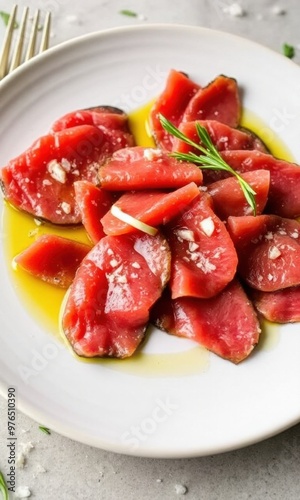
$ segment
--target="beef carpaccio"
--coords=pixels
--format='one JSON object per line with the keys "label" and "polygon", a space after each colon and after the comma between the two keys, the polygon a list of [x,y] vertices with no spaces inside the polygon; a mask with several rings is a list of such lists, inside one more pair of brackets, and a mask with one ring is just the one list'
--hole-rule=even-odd
{"label": "beef carpaccio", "polygon": [[[224,359],[237,363],[247,358],[258,344],[263,318],[279,323],[300,321],[300,224],[296,219],[300,214],[300,166],[274,157],[258,136],[241,126],[242,103],[238,83],[232,76],[219,75],[211,82],[196,82],[185,73],[172,68],[162,91],[153,104],[149,116],[149,126],[153,139],[153,147],[135,143],[128,117],[123,111],[108,105],[72,111],[57,119],[48,132],[39,138],[23,153],[1,168],[0,180],[4,198],[16,208],[50,225],[52,234],[58,226],[83,225],[90,242],[89,246],[51,234],[40,237],[14,258],[14,265],[55,286],[68,287],[61,315],[62,331],[76,354],[83,357],[110,357],[125,358],[133,355],[142,343],[150,322],[168,334],[193,340]],[[227,168],[201,163],[199,127],[203,129]],[[162,125],[161,116],[167,118],[190,142],[177,138]],[[245,185],[254,189],[254,206],[245,195]],[[174,152],[185,156],[175,158]]]}
{"label": "beef carpaccio", "polygon": [[62,326],[66,336],[76,353],[84,357],[104,356],[125,358],[131,356],[143,339],[149,319],[150,310],[158,298],[169,279],[170,259],[170,251],[166,240],[160,233],[153,237],[146,234],[136,234],[119,236],[106,236],[99,241],[84,259],[70,288],[62,321]]}

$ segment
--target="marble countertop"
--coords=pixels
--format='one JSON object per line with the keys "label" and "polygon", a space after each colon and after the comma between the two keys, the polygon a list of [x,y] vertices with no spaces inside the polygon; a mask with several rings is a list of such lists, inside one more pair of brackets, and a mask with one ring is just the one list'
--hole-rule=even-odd
{"label": "marble countertop", "polygon": [[[18,411],[19,444],[24,444],[26,459],[24,466],[17,469],[17,484],[29,487],[31,497],[40,500],[99,500],[151,500],[155,499],[172,500],[182,497],[191,500],[240,500],[253,499],[258,500],[287,498],[291,500],[300,498],[300,424],[262,442],[242,449],[214,456],[186,459],[151,459],[120,455],[81,444],[61,436],[52,431],[50,435],[41,432],[37,423]],[[185,2],[178,0],[108,0],[30,0],[17,2],[21,6],[37,7],[50,10],[53,17],[50,42],[52,46],[69,39],[90,32],[118,26],[157,23],[176,23],[203,26],[237,34],[258,42],[280,53],[285,42],[296,47],[295,62],[300,63],[299,0],[276,1],[272,0],[237,0],[235,8],[230,0],[189,0]],[[6,422],[7,404],[1,397],[0,402],[0,470],[6,470]],[[11,11],[11,1],[1,0],[0,11]],[[137,14],[134,18],[121,13],[126,8]],[[4,34],[4,24],[0,20],[0,43]]]}

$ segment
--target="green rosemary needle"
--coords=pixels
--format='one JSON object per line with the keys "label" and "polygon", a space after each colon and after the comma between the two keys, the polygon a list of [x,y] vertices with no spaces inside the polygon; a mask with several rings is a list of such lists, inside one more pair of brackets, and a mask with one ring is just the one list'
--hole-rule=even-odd
{"label": "green rosemary needle", "polygon": [[212,142],[206,129],[198,123],[196,123],[196,131],[201,142],[199,145],[190,139],[161,114],[159,116],[162,127],[169,133],[175,137],[181,140],[200,151],[200,155],[192,152],[188,153],[175,152],[170,154],[174,157],[179,160],[190,162],[200,165],[202,169],[224,170],[235,176],[239,183],[247,202],[251,208],[255,216],[256,214],[256,207],[255,192],[249,184],[229,165],[225,162]]}
{"label": "green rosemary needle", "polygon": [[50,435],[51,433],[50,429],[44,426],[40,425],[39,427],[39,431],[40,430],[44,433]]}

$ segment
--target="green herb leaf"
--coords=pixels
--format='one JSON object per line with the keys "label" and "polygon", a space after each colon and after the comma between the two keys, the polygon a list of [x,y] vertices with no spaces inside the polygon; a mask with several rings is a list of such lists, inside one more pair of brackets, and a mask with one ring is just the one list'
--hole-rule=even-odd
{"label": "green herb leaf", "polygon": [[293,58],[295,55],[295,48],[293,46],[286,43],[284,43],[282,47],[283,54],[287,57],[289,58]]}
{"label": "green herb leaf", "polygon": [[119,13],[126,16],[132,17],[136,17],[139,15],[136,12],[126,9],[122,10]]}
{"label": "green herb leaf", "polygon": [[[5,25],[7,26],[9,22],[10,15],[11,14],[4,11],[0,11],[0,16],[2,19]],[[14,25],[14,29],[18,28],[19,24],[15,21]]]}
{"label": "green herb leaf", "polygon": [[8,491],[8,489],[3,475],[1,471],[0,472],[0,491],[2,495],[3,499],[4,500],[9,500]]}
{"label": "green herb leaf", "polygon": [[10,15],[10,14],[4,11],[0,11],[0,16],[2,19],[5,25],[7,26],[9,21]]}
{"label": "green herb leaf", "polygon": [[256,214],[256,207],[255,192],[249,184],[229,165],[225,162],[212,142],[208,133],[207,130],[198,123],[196,123],[196,130],[201,144],[196,143],[185,135],[167,119],[161,114],[159,116],[161,124],[166,131],[175,137],[183,141],[201,152],[197,156],[194,152],[186,153],[175,152],[170,154],[178,160],[186,161],[200,165],[202,169],[224,170],[235,176],[239,183],[247,202],[251,208],[255,216]]}
{"label": "green herb leaf", "polygon": [[50,429],[46,427],[40,425],[39,428],[41,431],[48,435],[52,434],[51,433]]}

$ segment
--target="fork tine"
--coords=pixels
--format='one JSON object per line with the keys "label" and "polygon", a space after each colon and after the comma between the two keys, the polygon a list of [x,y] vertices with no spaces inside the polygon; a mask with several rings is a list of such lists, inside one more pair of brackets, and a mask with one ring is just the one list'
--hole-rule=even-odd
{"label": "fork tine", "polygon": [[27,61],[33,57],[35,50],[36,41],[38,29],[38,27],[40,12],[39,10],[36,10],[35,15],[33,20],[27,49],[24,61]]}
{"label": "fork tine", "polygon": [[9,49],[10,49],[13,32],[15,26],[17,10],[17,5],[14,5],[11,13],[9,19],[2,48],[1,54],[0,57],[0,80],[6,75],[8,62],[9,58]]}
{"label": "fork tine", "polygon": [[51,12],[47,12],[45,19],[44,24],[43,32],[40,46],[39,53],[40,53],[46,50],[49,46],[49,42],[51,23]]}
{"label": "fork tine", "polygon": [[[36,11],[33,20],[28,41],[28,44],[25,56],[23,54],[24,42],[26,35],[26,31],[29,8],[25,6],[22,14],[22,18],[19,27],[18,37],[15,46],[13,54],[11,58],[11,62],[9,67],[10,51],[12,44],[13,32],[16,24],[17,8],[15,4],[10,15],[0,56],[0,80],[19,66],[23,61],[27,61],[35,55],[36,49],[35,47],[39,29],[39,24],[40,12],[38,8]],[[45,51],[49,45],[51,22],[51,13],[47,11],[44,23],[39,50],[38,53]]]}
{"label": "fork tine", "polygon": [[9,71],[10,72],[17,68],[20,65],[22,53],[24,37],[26,26],[29,8],[28,7],[24,7],[22,18],[19,29],[19,34],[18,38],[12,58],[12,59]]}

